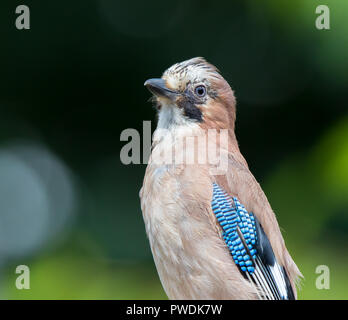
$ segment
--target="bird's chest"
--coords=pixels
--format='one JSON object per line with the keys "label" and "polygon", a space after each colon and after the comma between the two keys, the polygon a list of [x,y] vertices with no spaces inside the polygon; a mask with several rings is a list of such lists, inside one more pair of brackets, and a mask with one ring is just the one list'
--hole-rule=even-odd
{"label": "bird's chest", "polygon": [[158,166],[149,163],[141,195],[143,214],[146,229],[154,259],[161,281],[169,297],[183,297],[187,294],[187,298],[193,295],[186,292],[191,289],[187,287],[192,280],[202,276],[201,266],[206,265],[210,255],[206,254],[206,248],[214,248],[215,234],[206,209],[210,207],[211,194],[204,188],[198,188],[197,185],[210,183],[206,174],[197,168]]}
{"label": "bird's chest", "polygon": [[143,214],[146,230],[154,255],[164,255],[167,250],[166,246],[180,243],[180,234],[182,227],[182,222],[187,219],[187,211],[180,209],[183,194],[180,191],[180,183],[176,176],[175,171],[180,171],[179,168],[169,167],[165,165],[159,166],[150,164],[147,170],[147,177],[144,183],[142,193],[142,202]]}

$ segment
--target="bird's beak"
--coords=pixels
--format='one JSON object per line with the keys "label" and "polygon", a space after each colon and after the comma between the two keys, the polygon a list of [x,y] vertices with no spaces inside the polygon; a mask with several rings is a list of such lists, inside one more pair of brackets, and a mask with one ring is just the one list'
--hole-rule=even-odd
{"label": "bird's beak", "polygon": [[158,97],[165,97],[173,101],[177,98],[178,94],[177,92],[168,88],[164,79],[158,78],[160,79],[150,79],[145,82],[144,85],[151,93]]}

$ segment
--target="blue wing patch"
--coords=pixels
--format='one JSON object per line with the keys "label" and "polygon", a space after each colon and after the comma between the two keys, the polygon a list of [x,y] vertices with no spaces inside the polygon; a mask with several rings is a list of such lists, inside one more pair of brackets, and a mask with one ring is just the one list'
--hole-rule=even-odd
{"label": "blue wing patch", "polygon": [[[214,182],[213,187],[212,209],[219,223],[223,230],[223,238],[230,251],[234,261],[238,265],[242,271],[246,271],[251,274],[254,272],[255,268],[253,261],[256,257],[257,250],[256,249],[256,245],[257,235],[254,214],[247,212],[243,205],[239,202],[237,198],[232,198]],[[242,233],[243,237],[239,234]]]}
{"label": "blue wing patch", "polygon": [[231,254],[234,261],[244,276],[258,287],[262,291],[259,295],[260,299],[295,299],[294,294],[286,271],[284,267],[279,265],[273,252],[272,247],[261,225],[252,212],[248,212],[236,197],[232,197],[225,192],[219,185],[213,183],[212,209],[222,229],[222,236]]}

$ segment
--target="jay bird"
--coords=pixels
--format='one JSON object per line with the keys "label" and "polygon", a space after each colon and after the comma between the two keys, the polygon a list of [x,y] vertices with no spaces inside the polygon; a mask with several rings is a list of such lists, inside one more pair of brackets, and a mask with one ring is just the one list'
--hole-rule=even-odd
{"label": "jay bird", "polygon": [[[235,134],[236,102],[234,94],[230,86],[215,67],[202,58],[195,58],[175,64],[164,72],[162,78],[146,80],[145,85],[153,95],[158,114],[158,124],[153,136],[152,152],[149,160],[140,194],[143,217],[157,271],[167,296],[172,299],[297,299],[296,284],[302,275],[287,250],[274,213],[262,189],[250,171],[246,161],[240,152]],[[226,169],[220,172],[216,168],[216,163],[194,161],[189,163],[183,162],[162,162],[154,159],[180,149],[179,145],[183,146],[181,155],[197,155],[197,140],[192,143],[180,143],[184,139],[204,136],[210,130],[216,130],[217,134],[212,138],[206,138],[220,148],[221,158],[226,164]],[[227,133],[228,143],[223,146],[220,140],[224,129]],[[216,152],[209,145],[206,152]]]}

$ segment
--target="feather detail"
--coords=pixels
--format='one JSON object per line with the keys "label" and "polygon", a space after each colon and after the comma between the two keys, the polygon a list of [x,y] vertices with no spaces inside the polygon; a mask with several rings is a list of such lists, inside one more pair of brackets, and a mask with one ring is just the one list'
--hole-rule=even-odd
{"label": "feather detail", "polygon": [[256,217],[250,212],[248,212],[236,197],[232,198],[218,185],[214,182],[213,189],[212,209],[222,230],[222,236],[231,254],[234,261],[245,278],[257,286],[259,293],[259,298],[273,300],[294,299],[294,294],[287,274],[285,268],[281,266],[276,259],[271,245],[262,227]]}

